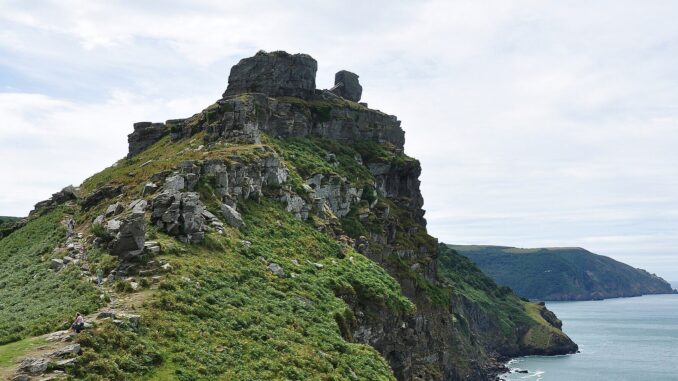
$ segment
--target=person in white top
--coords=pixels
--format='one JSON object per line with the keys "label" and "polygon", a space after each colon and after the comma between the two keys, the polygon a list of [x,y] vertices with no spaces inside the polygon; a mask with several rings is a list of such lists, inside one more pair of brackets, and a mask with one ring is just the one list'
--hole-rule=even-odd
{"label": "person in white top", "polygon": [[71,326],[71,327],[76,333],[80,333],[80,332],[84,327],[84,318],[79,312],[76,314],[76,318],[74,322]]}

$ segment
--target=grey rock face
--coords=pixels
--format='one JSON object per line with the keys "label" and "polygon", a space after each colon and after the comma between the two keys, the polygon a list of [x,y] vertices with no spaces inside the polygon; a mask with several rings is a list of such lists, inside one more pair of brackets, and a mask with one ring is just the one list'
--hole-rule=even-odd
{"label": "grey rock face", "polygon": [[413,161],[408,163],[397,165],[389,163],[369,163],[368,167],[370,171],[374,176],[377,182],[376,187],[377,192],[381,195],[392,199],[401,206],[412,212],[414,220],[423,227],[427,226],[424,217],[424,211],[422,208],[424,201],[420,189],[420,183],[419,176],[421,173],[421,168],[418,161]]}
{"label": "grey rock face", "polygon": [[358,81],[359,76],[351,72],[344,70],[335,73],[335,88],[332,92],[344,98],[355,102],[359,102],[361,98],[362,92],[362,87]]}
{"label": "grey rock face", "polygon": [[[124,258],[132,257],[143,253],[145,238],[145,226],[143,214],[135,213],[120,221],[120,226],[113,240],[110,242],[108,247],[111,254],[123,257]],[[109,221],[109,227],[110,225],[112,221]]]}
{"label": "grey rock face", "polygon": [[319,198],[319,206],[326,204],[335,215],[340,218],[346,216],[350,211],[351,207],[355,202],[359,201],[362,194],[362,190],[355,189],[347,180],[335,175],[330,176],[321,174],[317,174],[304,182],[310,186],[312,197]]}
{"label": "grey rock face", "polygon": [[228,224],[236,228],[240,228],[246,225],[245,224],[239,212],[236,211],[236,209],[226,204],[222,204],[221,209],[225,219]]}
{"label": "grey rock face", "polygon": [[130,157],[134,156],[143,151],[169,133],[168,127],[162,123],[140,122],[134,124],[134,130],[128,137],[129,152],[127,156]]}
{"label": "grey rock face", "polygon": [[152,214],[151,218],[152,222],[164,231],[171,235],[177,236],[185,242],[198,243],[204,239],[204,230],[205,220],[203,216],[204,209],[204,205],[200,202],[198,193],[192,192],[179,192],[172,190],[165,190],[158,195],[152,202]]}
{"label": "grey rock face", "polygon": [[260,51],[255,56],[243,59],[236,65],[231,68],[228,83],[228,87],[223,97],[245,93],[262,93],[272,97],[289,96],[304,98],[310,98],[315,92],[315,79],[317,68],[317,62],[311,56],[304,54],[291,54],[279,51],[269,53]]}

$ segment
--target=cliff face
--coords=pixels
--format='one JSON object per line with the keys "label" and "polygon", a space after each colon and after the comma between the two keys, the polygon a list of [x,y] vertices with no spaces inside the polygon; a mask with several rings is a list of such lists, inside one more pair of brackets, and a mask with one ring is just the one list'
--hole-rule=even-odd
{"label": "cliff face", "polygon": [[553,248],[521,249],[509,247],[489,246],[452,246],[451,247],[469,258],[498,283],[510,287],[521,296],[532,299],[552,301],[577,300],[595,300],[620,297],[629,297],[653,294],[666,294],[676,292],[667,281],[642,269],[637,269],[607,257],[595,254],[580,248]]}
{"label": "cliff face", "polygon": [[[437,240],[427,234],[419,182],[420,163],[404,154],[404,133],[397,118],[356,102],[362,94],[357,75],[342,70],[332,91],[315,89],[316,62],[310,56],[260,52],[234,66],[224,98],[189,118],[156,123],[135,123],[128,157],[86,181],[67,201],[58,196],[36,205],[34,219],[77,201],[77,225],[87,236],[88,248],[114,255],[115,267],[105,266],[108,256],[99,256],[88,268],[102,266],[111,282],[126,282],[132,277],[143,278],[156,273],[159,264],[174,264],[147,308],[147,331],[130,338],[150,347],[175,348],[165,355],[161,373],[178,366],[179,380],[214,377],[307,379],[314,378],[428,380],[491,379],[499,366],[498,360],[521,354],[558,354],[575,352],[576,346],[561,332],[557,319],[544,307],[525,302],[491,282],[470,263],[438,247]],[[113,343],[101,343],[97,331],[87,345],[97,344],[97,352],[117,356]],[[73,372],[99,372],[93,357]],[[199,340],[201,347],[182,355],[181,344]],[[128,372],[138,375],[157,371],[147,363]]]}

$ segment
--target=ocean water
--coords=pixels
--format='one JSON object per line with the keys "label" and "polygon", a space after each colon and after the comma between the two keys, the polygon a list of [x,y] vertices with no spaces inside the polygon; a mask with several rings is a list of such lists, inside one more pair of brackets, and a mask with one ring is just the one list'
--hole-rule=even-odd
{"label": "ocean water", "polygon": [[508,364],[509,368],[527,370],[528,374],[516,373],[502,375],[505,380],[542,381],[599,381],[603,380],[626,381],[678,381],[678,295],[653,295],[640,297],[578,302],[547,302],[547,307],[556,313],[563,322],[563,329],[580,347],[580,353],[571,355],[550,357],[530,356],[513,360]]}

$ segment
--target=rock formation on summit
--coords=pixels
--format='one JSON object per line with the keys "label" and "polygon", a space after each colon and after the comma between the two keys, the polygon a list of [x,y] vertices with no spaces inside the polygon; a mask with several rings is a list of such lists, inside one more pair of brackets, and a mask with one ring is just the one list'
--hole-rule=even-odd
{"label": "rock formation on summit", "polygon": [[272,97],[287,96],[303,98],[309,98],[313,96],[316,88],[315,79],[317,68],[317,61],[307,54],[296,54],[292,55],[285,52],[279,51],[268,53],[260,51],[255,56],[241,60],[238,64],[232,67],[229,77],[227,89],[223,97],[245,93],[262,93]]}

